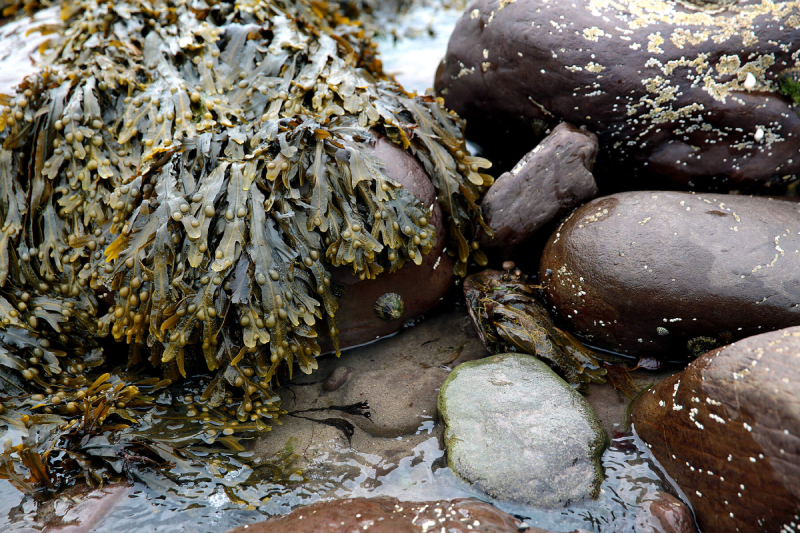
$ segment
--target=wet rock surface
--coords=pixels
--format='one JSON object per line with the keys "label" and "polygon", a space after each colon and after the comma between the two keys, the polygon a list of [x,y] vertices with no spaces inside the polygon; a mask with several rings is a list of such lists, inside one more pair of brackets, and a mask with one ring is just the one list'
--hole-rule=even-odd
{"label": "wet rock surface", "polygon": [[608,439],[591,409],[584,399],[545,364],[532,356],[516,354],[501,354],[464,364],[454,370],[442,387],[439,397],[439,413],[446,425],[445,434],[448,466],[467,481],[488,494],[499,499],[547,507],[596,496],[603,476],[599,461]]}
{"label": "wet rock surface", "polygon": [[494,233],[494,238],[483,235],[481,244],[488,247],[499,248],[509,253],[517,246],[527,241],[537,232],[581,204],[597,195],[597,188],[591,171],[598,152],[597,137],[590,132],[576,128],[566,123],[561,123],[538,145],[517,163],[511,171],[505,173],[492,185],[481,203],[482,210],[487,223]]}
{"label": "wet rock surface", "polygon": [[708,353],[690,365],[685,371],[666,380],[636,401],[632,415],[635,430],[669,474],[684,491],[696,513],[700,529],[707,533],[743,531],[777,531],[796,521],[800,509],[800,366],[800,326],[752,337]]}
{"label": "wet rock surface", "polygon": [[599,184],[624,182],[638,188],[651,187],[657,177],[684,186],[702,188],[753,185],[800,173],[797,139],[800,134],[800,118],[790,99],[779,94],[776,80],[784,69],[796,66],[800,35],[798,7],[792,3],[751,0],[723,3],[606,1],[550,2],[543,0],[479,0],[470,6],[457,24],[434,85],[448,105],[468,121],[468,136],[499,153],[520,156],[531,148],[531,137],[564,120],[597,133],[602,149],[595,173]]}
{"label": "wet rock surface", "polygon": [[[419,161],[384,137],[379,137],[371,152],[385,164],[387,176],[400,183],[426,206],[432,206],[432,216],[430,222],[437,231],[437,240],[432,250],[424,256],[419,266],[410,262],[397,272],[380,274],[375,280],[362,280],[355,276],[351,267],[332,268],[332,279],[339,283],[344,296],[338,300],[337,324],[339,341],[341,349],[357,346],[396,332],[402,328],[404,322],[429,310],[437,304],[454,284],[453,259],[443,251],[448,237],[443,221],[441,208],[436,201],[436,191]],[[374,302],[385,293],[395,293],[400,295],[404,302],[404,312],[398,319],[384,320],[375,313]],[[326,339],[321,345],[324,351],[333,351],[333,345]]]}
{"label": "wet rock surface", "polygon": [[541,260],[539,273],[549,301],[567,327],[591,345],[623,353],[677,359],[692,357],[730,341],[766,331],[800,324],[800,210],[797,203],[743,196],[668,192],[628,192],[597,199],[572,213],[551,237]]}
{"label": "wet rock surface", "polygon": [[367,531],[375,533],[414,533],[443,530],[454,533],[473,531],[487,533],[517,533],[522,522],[486,503],[470,499],[459,499],[451,501],[403,502],[393,498],[383,497],[379,498],[354,498],[319,503],[298,509],[288,515],[230,530],[229,533],[284,533],[311,532],[346,533],[354,531]]}

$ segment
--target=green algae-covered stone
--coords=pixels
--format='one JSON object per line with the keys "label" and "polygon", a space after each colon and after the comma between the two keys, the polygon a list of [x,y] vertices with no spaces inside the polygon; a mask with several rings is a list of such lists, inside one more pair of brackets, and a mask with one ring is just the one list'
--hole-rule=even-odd
{"label": "green algae-covered stone", "polygon": [[600,459],[608,440],[592,409],[583,397],[541,361],[532,356],[517,354],[501,354],[459,365],[443,384],[439,394],[439,412],[446,425],[445,436],[449,466],[460,476],[488,494],[499,499],[540,506],[555,506],[597,495],[603,475]]}

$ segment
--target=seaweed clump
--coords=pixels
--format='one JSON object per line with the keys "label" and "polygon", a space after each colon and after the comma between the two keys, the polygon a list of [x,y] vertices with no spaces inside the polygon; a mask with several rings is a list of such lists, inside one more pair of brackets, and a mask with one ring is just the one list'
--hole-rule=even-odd
{"label": "seaweed clump", "polygon": [[[330,268],[345,266],[363,280],[400,269],[407,262],[419,263],[436,241],[430,210],[386,174],[382,162],[371,155],[370,144],[382,134],[417,157],[431,177],[447,220],[448,252],[456,256],[456,274],[465,275],[468,262],[487,263],[472,236],[483,222],[476,201],[493,179],[480,171],[490,163],[468,154],[462,135],[463,123],[432,96],[412,96],[383,75],[374,44],[332,4],[302,0],[214,1],[160,0],[154,1],[65,1],[61,8],[66,29],[49,43],[42,71],[25,79],[15,95],[0,95],[0,364],[18,371],[26,383],[19,386],[62,398],[53,406],[39,407],[66,418],[85,416],[76,398],[110,364],[100,339],[109,336],[130,345],[124,358],[131,369],[148,360],[172,381],[211,371],[198,394],[212,408],[226,403],[231,419],[263,430],[277,405],[271,386],[281,364],[309,373],[316,368],[320,333],[336,339],[337,296],[332,292]],[[140,425],[141,411],[127,412]]]}
{"label": "seaweed clump", "polygon": [[479,336],[490,352],[497,353],[512,351],[534,355],[546,362],[558,372],[572,385],[583,386],[590,383],[604,383],[607,372],[595,352],[587,348],[574,336],[556,327],[543,305],[535,299],[536,288],[524,282],[521,273],[503,272],[487,270],[470,276],[465,280],[464,287],[468,310],[478,331]]}

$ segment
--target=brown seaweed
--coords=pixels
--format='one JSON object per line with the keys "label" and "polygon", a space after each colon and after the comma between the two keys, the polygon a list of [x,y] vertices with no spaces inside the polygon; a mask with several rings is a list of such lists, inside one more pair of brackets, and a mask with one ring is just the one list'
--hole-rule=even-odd
{"label": "brown seaweed", "polygon": [[605,383],[606,369],[596,353],[586,347],[574,336],[556,327],[543,305],[535,299],[535,287],[525,283],[519,273],[491,271],[470,275],[465,281],[465,294],[469,311],[480,337],[490,352],[497,353],[512,351],[534,355],[549,364],[571,384]]}
{"label": "brown seaweed", "polygon": [[[110,335],[131,345],[131,359],[145,345],[161,364],[175,363],[178,374],[187,375],[187,361],[200,351],[208,371],[224,372],[231,362],[251,364],[260,382],[269,382],[280,364],[297,362],[304,373],[315,369],[320,330],[336,339],[336,298],[330,288],[330,267],[347,265],[363,280],[400,269],[407,260],[419,264],[436,239],[428,209],[388,176],[366,147],[377,134],[384,134],[417,156],[431,175],[446,214],[457,273],[464,274],[470,257],[486,262],[471,237],[481,220],[476,198],[492,178],[479,172],[489,164],[466,153],[460,121],[431,96],[412,97],[382,76],[373,46],[356,26],[338,24],[336,8],[318,2],[192,3],[176,0],[167,2],[66,2],[62,9],[68,28],[47,54],[47,67],[21,84],[17,96],[5,98],[0,121],[0,209],[4,218],[0,248],[0,280],[9,320],[27,324],[30,332],[50,338],[64,328],[79,327],[88,338]],[[245,390],[262,390],[249,376],[240,375]],[[51,372],[58,373],[59,360],[45,354]],[[114,302],[107,310],[97,295]],[[29,301],[18,301],[23,290]]]}
{"label": "brown seaweed", "polygon": [[[167,477],[176,475],[167,462],[210,465],[207,446],[224,446],[231,461],[242,462],[240,439],[267,431],[280,411],[272,386],[279,368],[315,370],[321,334],[336,338],[337,291],[329,270],[343,265],[363,280],[398,270],[407,262],[419,264],[436,240],[430,210],[390,177],[368,148],[377,136],[385,136],[418,158],[429,173],[446,216],[448,251],[456,257],[456,272],[464,276],[469,261],[487,262],[473,238],[482,220],[477,198],[493,179],[482,172],[490,163],[469,155],[463,137],[463,123],[433,96],[411,96],[382,73],[375,46],[361,27],[344,17],[338,3],[269,0],[228,2],[172,0],[88,1],[63,1],[60,13],[66,27],[48,43],[41,72],[25,79],[14,95],[0,95],[0,366],[15,371],[2,400],[4,421],[26,433],[25,441],[2,452],[2,475],[20,488],[49,496],[78,471],[89,484],[116,480],[131,464]],[[178,381],[188,379],[196,389],[188,402],[154,403],[155,393],[172,395]],[[103,437],[112,447],[95,454],[85,440]],[[128,344],[119,359],[104,337]],[[44,3],[15,2],[13,9],[36,9]],[[160,370],[129,378],[149,362]]]}

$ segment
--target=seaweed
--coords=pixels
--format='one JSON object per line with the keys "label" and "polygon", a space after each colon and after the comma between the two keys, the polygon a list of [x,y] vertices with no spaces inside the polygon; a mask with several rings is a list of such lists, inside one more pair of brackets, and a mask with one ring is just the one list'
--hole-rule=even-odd
{"label": "seaweed", "polygon": [[[23,390],[17,399],[6,398],[6,422],[42,415],[59,417],[58,422],[24,422],[28,440],[3,452],[4,475],[19,481],[19,487],[51,494],[59,489],[52,472],[84,472],[87,483],[117,479],[117,463],[86,449],[85,437],[109,439],[128,459],[146,456],[141,465],[164,466],[167,455],[205,462],[192,448],[217,442],[235,453],[243,446],[234,435],[266,432],[280,409],[272,387],[281,368],[313,372],[320,352],[319,335],[330,335],[338,352],[336,321],[338,292],[329,272],[335,267],[345,267],[364,280],[420,262],[437,241],[430,210],[388,175],[369,147],[381,135],[419,158],[437,189],[458,274],[465,275],[468,262],[487,263],[474,238],[478,226],[486,228],[476,201],[493,179],[483,172],[489,161],[468,155],[461,120],[432,95],[411,96],[383,74],[374,43],[359,25],[346,19],[336,3],[293,1],[63,1],[60,12],[66,28],[47,43],[41,72],[24,79],[14,95],[0,95],[0,364],[19,373]],[[90,400],[93,381],[122,362],[129,373],[153,365],[162,375],[144,374],[147,386],[119,378],[121,397]],[[160,388],[167,394],[185,379],[199,386],[193,406],[161,406],[147,395]],[[28,413],[18,409],[37,394],[48,399]],[[107,339],[127,343],[120,357]]]}
{"label": "seaweed", "polygon": [[468,309],[481,339],[491,353],[513,351],[535,355],[556,370],[572,385],[584,386],[590,383],[605,383],[606,367],[599,359],[600,355],[587,348],[574,336],[556,327],[543,305],[535,299],[536,288],[524,282],[520,273],[502,272],[489,270],[467,277],[464,287]]}

